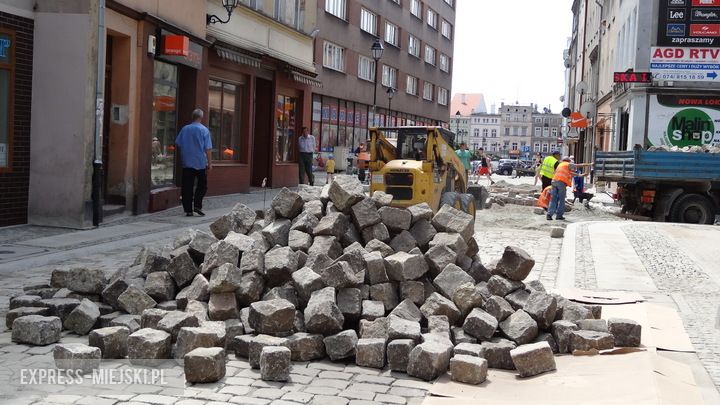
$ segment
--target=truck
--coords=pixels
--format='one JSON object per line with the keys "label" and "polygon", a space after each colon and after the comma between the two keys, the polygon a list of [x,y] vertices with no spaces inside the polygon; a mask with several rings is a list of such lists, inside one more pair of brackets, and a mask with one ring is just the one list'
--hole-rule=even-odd
{"label": "truck", "polygon": [[371,128],[369,145],[370,157],[369,163],[370,175],[370,193],[382,191],[393,196],[392,206],[405,208],[425,201],[436,213],[445,203],[474,217],[477,209],[481,208],[480,200],[487,197],[485,189],[478,187],[471,188],[467,174],[461,161],[455,153],[455,134],[441,127],[395,127],[391,128]]}
{"label": "truck", "polygon": [[716,215],[720,215],[720,154],[665,151],[648,151],[637,148],[631,151],[609,152],[597,152],[594,167],[597,180],[617,183],[617,190],[613,198],[621,202],[622,208],[620,215],[631,219],[661,222],[672,222],[698,224],[714,224]]}

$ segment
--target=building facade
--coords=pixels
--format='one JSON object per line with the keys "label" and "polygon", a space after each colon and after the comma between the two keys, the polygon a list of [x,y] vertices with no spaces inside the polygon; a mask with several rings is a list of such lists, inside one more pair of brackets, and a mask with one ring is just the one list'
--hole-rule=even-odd
{"label": "building facade", "polygon": [[471,115],[471,123],[470,134],[468,143],[471,150],[475,151],[481,148],[490,153],[497,152],[501,150],[500,134],[501,130],[501,114],[481,113]]}
{"label": "building facade", "polygon": [[[312,131],[318,139],[320,151],[328,153],[338,149],[353,149],[368,138],[368,126],[440,125],[447,123],[450,100],[453,54],[455,10],[453,0],[318,0],[317,5],[317,31],[314,40],[315,63],[322,88],[313,89],[312,106]],[[385,48],[379,60],[374,61],[371,47],[377,38]]]}
{"label": "building facade", "polygon": [[[193,0],[14,0],[0,4],[0,192],[0,226],[22,223],[87,229],[102,222],[105,214],[119,212],[141,214],[179,205],[181,170],[174,140],[181,127],[191,121],[192,110],[199,107],[206,111],[205,123],[212,132],[214,169],[209,174],[209,195],[243,192],[265,183],[272,188],[298,184],[297,137],[303,125],[310,125],[313,86],[319,86],[313,61],[313,39],[309,32],[316,26],[317,1],[299,0],[265,1],[244,0],[230,13],[222,7],[220,0],[199,1]],[[58,32],[63,34],[63,41],[57,41]]]}
{"label": "building facade", "polygon": [[535,154],[540,153],[544,156],[556,150],[561,150],[563,143],[562,133],[563,121],[563,117],[559,114],[554,114],[545,108],[542,113],[536,111],[532,114],[533,126],[532,124],[531,151]]}
{"label": "building facade", "polygon": [[0,226],[20,224],[27,222],[30,173],[30,132],[33,68],[34,20],[30,2],[11,4],[0,4]]}
{"label": "building facade", "polygon": [[[711,24],[717,17],[718,2],[674,1],[605,0],[601,1],[575,0],[572,5],[573,17],[573,33],[565,53],[567,87],[565,97],[565,105],[574,112],[583,112],[589,120],[589,127],[572,130],[565,136],[568,149],[582,160],[589,161],[596,150],[631,150],[636,144],[643,147],[663,145],[684,147],[705,144],[720,144],[720,133],[705,128],[714,128],[720,117],[715,107],[720,101],[717,95],[720,87],[713,70],[702,69],[705,62],[711,66],[717,63],[717,58],[705,61],[687,56],[694,52],[700,54],[717,51],[720,47],[720,36]],[[614,83],[614,72],[649,72],[652,79],[649,83]],[[683,120],[694,113],[693,109],[702,111],[702,118],[698,128],[679,125]]]}
{"label": "building facade", "polygon": [[524,151],[528,151],[532,142],[533,115],[536,111],[536,106],[532,104],[528,105],[511,105],[502,103],[499,112],[501,117],[500,134],[500,150],[502,155],[506,157],[519,157]]}

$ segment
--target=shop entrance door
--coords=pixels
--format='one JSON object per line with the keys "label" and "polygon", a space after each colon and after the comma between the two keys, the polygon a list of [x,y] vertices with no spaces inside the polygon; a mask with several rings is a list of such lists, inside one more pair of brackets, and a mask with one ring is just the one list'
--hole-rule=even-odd
{"label": "shop entrance door", "polygon": [[261,78],[256,78],[255,94],[253,144],[251,185],[259,188],[267,177],[267,185],[271,184],[272,140],[271,124],[273,117],[273,109],[274,103],[272,82]]}

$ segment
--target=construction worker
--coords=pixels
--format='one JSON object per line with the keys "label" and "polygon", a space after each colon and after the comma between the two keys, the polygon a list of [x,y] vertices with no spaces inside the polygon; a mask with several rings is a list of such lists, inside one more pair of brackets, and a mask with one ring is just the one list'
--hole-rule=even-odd
{"label": "construction worker", "polygon": [[539,197],[537,201],[536,206],[542,208],[546,211],[547,211],[549,205],[551,200],[551,192],[552,186],[549,186],[544,189],[543,190]]}
{"label": "construction worker", "polygon": [[557,167],[559,166],[561,156],[560,152],[556,150],[552,152],[552,154],[546,157],[543,161],[540,167],[540,174],[542,187],[543,191],[546,187],[550,186]]}
{"label": "construction worker", "polygon": [[577,167],[585,167],[592,166],[593,163],[581,164],[576,165],[571,163],[571,158],[566,155],[558,165],[554,173],[551,184],[551,199],[546,218],[548,220],[553,220],[553,215],[556,215],[556,220],[564,220],[565,202],[567,187],[572,187],[572,179]]}

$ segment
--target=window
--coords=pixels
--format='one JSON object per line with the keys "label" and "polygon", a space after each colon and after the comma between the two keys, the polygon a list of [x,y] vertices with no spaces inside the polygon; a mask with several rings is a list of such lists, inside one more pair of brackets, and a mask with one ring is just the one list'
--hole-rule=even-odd
{"label": "window", "polygon": [[491,132],[491,137],[495,138],[496,136],[497,138],[497,131],[496,129],[492,129]]}
{"label": "window", "polygon": [[151,187],[156,188],[174,184],[175,176],[175,152],[174,141],[177,134],[177,106],[176,102],[178,93],[178,66],[156,60],[153,64],[154,73],[153,92],[155,103],[153,110],[152,137]]}
{"label": "window", "polygon": [[429,8],[427,10],[427,24],[432,27],[432,28],[437,29],[437,17],[438,19],[437,13],[433,10]]}
{"label": "window", "polygon": [[383,65],[382,74],[382,86],[388,87],[397,88],[397,69],[391,67],[387,65]]}
{"label": "window", "polygon": [[276,111],[276,149],[275,160],[278,162],[291,162],[295,160],[295,149],[293,140],[297,139],[296,133],[298,121],[296,116],[297,112],[297,98],[278,94],[277,98]]}
{"label": "window", "polygon": [[422,4],[420,0],[411,0],[410,7],[411,14],[416,17],[420,19],[422,19]]}
{"label": "window", "polygon": [[540,143],[535,143],[534,146],[533,151],[538,152],[540,152]]}
{"label": "window", "polygon": [[552,135],[553,137],[557,137],[558,135],[558,128],[552,128]]}
{"label": "window", "polygon": [[480,130],[477,128],[476,127],[473,131],[474,138],[475,137],[479,137],[480,133]]}
{"label": "window", "polygon": [[[0,170],[11,168],[11,144],[12,140],[11,125],[13,113],[11,109],[11,102],[13,95],[11,91],[13,74],[13,66],[14,60],[12,60],[14,49],[14,38],[12,34],[0,33]],[[170,180],[172,180],[172,176],[174,161],[174,157],[171,152],[169,159]],[[175,138],[170,138],[171,142]],[[169,143],[164,144],[169,146]]]}
{"label": "window", "polygon": [[544,129],[543,127],[543,136],[548,137],[549,135],[549,128],[545,127]]}
{"label": "window", "polygon": [[377,34],[377,15],[364,8],[362,8],[361,11],[360,28],[364,31],[369,33],[373,35]]}
{"label": "window", "polygon": [[386,21],[385,26],[384,38],[385,42],[394,46],[399,47],[399,43],[400,31],[399,27],[391,23]]}
{"label": "window", "polygon": [[526,127],[522,127],[521,133],[522,131],[522,136],[527,136],[528,134],[528,128]]}
{"label": "window", "polygon": [[448,56],[442,53],[440,53],[440,59],[439,57],[440,63],[440,69],[444,72],[449,72],[450,68],[450,61]]}
{"label": "window", "polygon": [[536,137],[537,137],[541,136],[541,128],[539,127],[535,127],[535,128],[534,132]]}
{"label": "window", "polygon": [[407,76],[406,85],[406,93],[409,94],[417,96],[418,88],[418,82],[419,82],[418,78],[410,75]]}
{"label": "window", "polygon": [[442,20],[441,25],[441,33],[444,37],[448,39],[452,39],[452,26],[448,21],[444,20]]}
{"label": "window", "polygon": [[518,143],[514,142],[512,144],[512,149],[510,150],[518,150]]}
{"label": "window", "polygon": [[304,20],[304,1],[294,0],[275,0],[275,19],[286,25],[291,26],[302,31]]}
{"label": "window", "polygon": [[436,50],[432,47],[426,44],[425,49],[425,62],[435,66],[436,63]]}
{"label": "window", "polygon": [[367,81],[374,82],[375,78],[375,62],[373,59],[360,55],[358,61],[358,77],[362,79]]}
{"label": "window", "polygon": [[243,86],[238,84],[228,82],[217,79],[210,79],[209,84],[209,127],[212,137],[213,150],[212,155],[213,160],[240,160],[240,133],[241,105],[243,97]]}
{"label": "window", "polygon": [[513,136],[519,136],[519,127],[513,127]]}
{"label": "window", "polygon": [[444,88],[439,88],[438,91],[438,104],[443,105],[448,105],[448,90]]}
{"label": "window", "polygon": [[504,134],[505,136],[509,136],[510,134],[510,128],[508,127],[507,126],[504,130]]}
{"label": "window", "polygon": [[482,133],[483,137],[487,137],[489,133],[488,129],[486,128],[484,128]]}
{"label": "window", "polygon": [[434,86],[433,84],[426,82],[424,83],[423,94],[423,99],[430,101],[432,101],[433,100]]}
{"label": "window", "polygon": [[346,0],[325,0],[325,11],[335,16],[344,20],[346,19]]}
{"label": "window", "polygon": [[408,53],[414,56],[419,58],[420,56],[421,41],[416,37],[409,35]]}
{"label": "window", "polygon": [[345,66],[344,60],[345,58],[345,49],[335,44],[325,41],[324,45],[323,66],[337,71],[344,72]]}
{"label": "window", "polygon": [[242,0],[241,3],[255,10],[261,9],[262,7],[262,1],[256,0]]}
{"label": "window", "polygon": [[547,153],[549,150],[549,145],[547,143],[543,143],[542,148],[542,152],[543,152]]}

